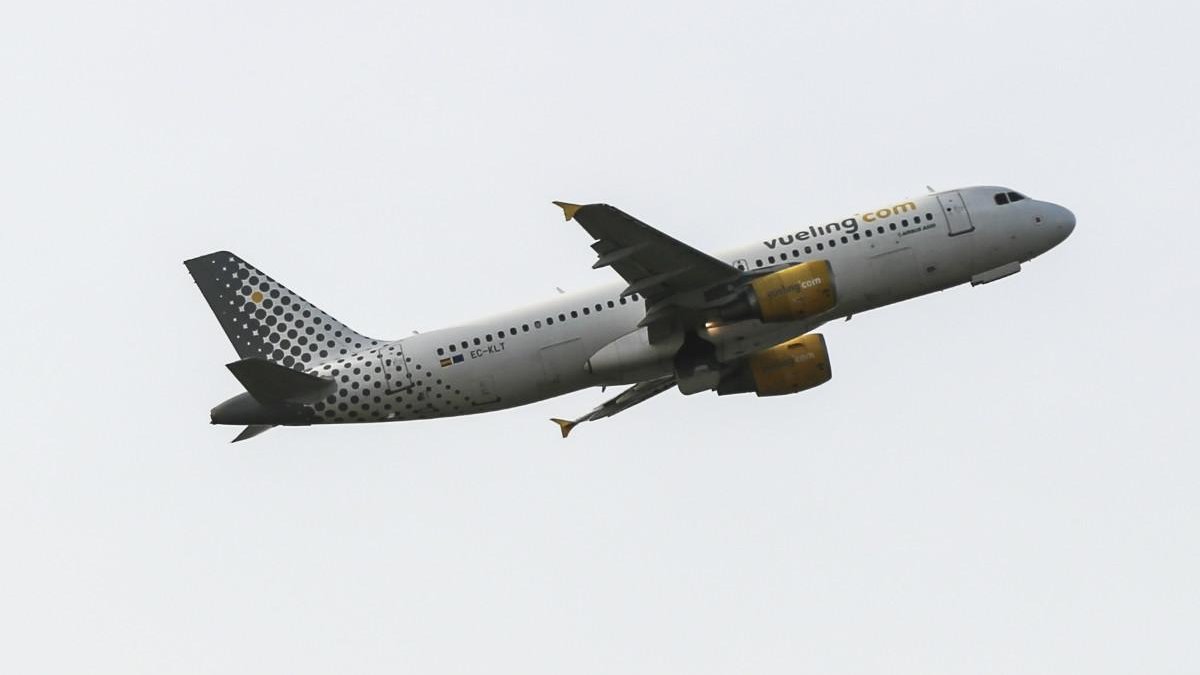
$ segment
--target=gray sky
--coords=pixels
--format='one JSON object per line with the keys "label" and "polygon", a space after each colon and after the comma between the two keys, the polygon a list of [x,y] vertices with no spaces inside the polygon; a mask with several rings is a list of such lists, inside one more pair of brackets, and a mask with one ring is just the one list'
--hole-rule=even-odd
{"label": "gray sky", "polygon": [[[1200,498],[1196,432],[1197,236],[1196,13],[1193,3],[651,3],[241,3],[26,3],[8,8],[0,28],[0,206],[7,368],[0,496],[0,672],[228,673],[736,673],[1194,673],[1200,665]],[[996,182],[1071,207],[1080,222],[1071,240],[1001,283],[940,293],[826,327],[836,377],[820,389],[780,399],[669,394],[561,440],[547,417],[579,415],[606,397],[594,390],[503,413],[447,421],[277,431],[231,447],[234,429],[207,425],[208,407],[240,390],[223,366],[235,356],[180,261],[228,247],[361,332],[390,339],[614,279],[611,270],[593,270],[589,241],[549,200],[607,201],[696,246],[715,251],[925,190]]]}

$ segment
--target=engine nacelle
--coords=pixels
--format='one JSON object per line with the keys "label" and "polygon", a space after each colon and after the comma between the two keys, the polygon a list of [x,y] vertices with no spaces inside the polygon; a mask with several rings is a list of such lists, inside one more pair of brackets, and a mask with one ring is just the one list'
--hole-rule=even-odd
{"label": "engine nacelle", "polygon": [[732,305],[721,310],[720,315],[723,320],[732,321],[754,318],[767,322],[778,322],[802,320],[818,315],[834,307],[837,302],[836,291],[831,264],[826,260],[818,260],[798,264],[753,280],[740,299]]}
{"label": "engine nacelle", "polygon": [[754,354],[738,369],[722,377],[716,389],[719,395],[754,392],[758,396],[772,396],[796,393],[809,389],[829,381],[833,377],[824,337],[819,334],[808,334]]}
{"label": "engine nacelle", "polygon": [[653,379],[672,372],[674,358],[684,341],[684,336],[678,333],[663,342],[650,343],[648,328],[640,328],[609,343],[592,355],[587,362],[587,370],[609,384],[633,383]]}

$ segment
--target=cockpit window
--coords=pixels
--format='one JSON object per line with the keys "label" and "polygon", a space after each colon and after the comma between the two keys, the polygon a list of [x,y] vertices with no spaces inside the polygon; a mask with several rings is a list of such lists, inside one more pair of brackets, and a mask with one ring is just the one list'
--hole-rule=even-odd
{"label": "cockpit window", "polygon": [[1014,192],[1008,192],[1007,195],[1010,202],[1016,202],[1025,199],[1024,195]]}
{"label": "cockpit window", "polygon": [[1009,196],[1002,192],[1000,193],[996,193],[994,196],[995,203],[998,205],[1005,205],[1009,203]]}

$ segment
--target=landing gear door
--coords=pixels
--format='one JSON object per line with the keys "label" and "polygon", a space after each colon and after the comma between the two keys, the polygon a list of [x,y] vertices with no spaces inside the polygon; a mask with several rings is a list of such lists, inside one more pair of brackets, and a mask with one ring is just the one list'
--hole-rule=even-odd
{"label": "landing gear door", "polygon": [[955,191],[941,194],[937,196],[944,217],[948,225],[948,235],[953,236],[973,231],[974,227],[969,213],[959,192]]}

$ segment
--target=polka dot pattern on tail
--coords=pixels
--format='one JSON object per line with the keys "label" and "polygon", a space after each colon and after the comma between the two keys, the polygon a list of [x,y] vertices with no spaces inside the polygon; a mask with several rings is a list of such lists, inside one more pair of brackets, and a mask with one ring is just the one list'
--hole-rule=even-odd
{"label": "polka dot pattern on tail", "polygon": [[241,358],[261,357],[288,367],[303,371],[363,350],[377,348],[380,342],[357,333],[232,253],[222,251],[188,260],[185,264]]}

